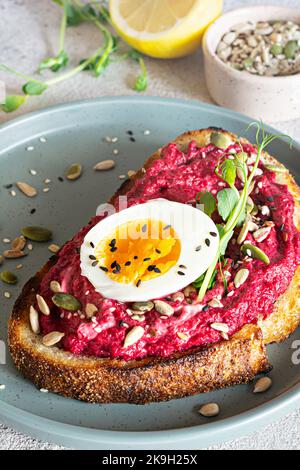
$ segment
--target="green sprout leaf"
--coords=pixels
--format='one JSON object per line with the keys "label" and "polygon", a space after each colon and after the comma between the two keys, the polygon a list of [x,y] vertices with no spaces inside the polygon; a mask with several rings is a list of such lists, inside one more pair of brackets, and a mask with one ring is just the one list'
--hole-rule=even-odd
{"label": "green sprout leaf", "polygon": [[222,179],[231,187],[233,187],[235,183],[237,171],[235,163],[233,160],[227,159],[222,163],[221,167],[221,171]]}
{"label": "green sprout leaf", "polygon": [[147,76],[145,76],[141,74],[141,75],[138,76],[135,83],[134,88],[137,92],[142,92],[146,91],[148,85],[148,81]]}
{"label": "green sprout leaf", "polygon": [[[215,286],[216,282],[216,279],[218,272],[216,268],[212,276],[208,285],[208,290],[210,290]],[[199,277],[193,284],[193,285],[196,289],[200,289],[202,285],[205,278],[205,273]]]}
{"label": "green sprout leaf", "polygon": [[34,96],[43,94],[44,92],[48,87],[48,85],[44,83],[37,81],[28,81],[23,87],[23,92],[27,95]]}
{"label": "green sprout leaf", "polygon": [[15,111],[19,108],[26,102],[27,96],[21,95],[10,95],[6,97],[5,102],[0,105],[1,109],[6,113],[9,113]]}
{"label": "green sprout leaf", "polygon": [[66,13],[67,19],[67,26],[77,26],[81,24],[81,23],[85,21],[84,17],[82,13],[82,10],[74,5],[68,2],[67,1],[64,5]]}
{"label": "green sprout leaf", "polygon": [[217,207],[217,205],[215,197],[209,192],[201,192],[196,195],[196,201],[198,204],[202,204],[204,207],[204,211],[210,218],[212,215],[215,211]]}
{"label": "green sprout leaf", "polygon": [[41,71],[48,69],[49,69],[54,72],[56,72],[67,66],[69,59],[67,53],[63,50],[55,57],[51,57],[42,61],[40,64],[39,69]]}
{"label": "green sprout leaf", "polygon": [[239,198],[235,190],[231,188],[226,188],[218,193],[217,197],[218,203],[218,211],[223,220],[226,222],[229,218],[239,201]]}

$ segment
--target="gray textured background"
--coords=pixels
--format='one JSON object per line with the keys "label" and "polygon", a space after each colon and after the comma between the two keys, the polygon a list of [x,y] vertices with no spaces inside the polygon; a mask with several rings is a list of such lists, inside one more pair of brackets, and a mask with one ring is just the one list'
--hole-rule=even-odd
{"label": "gray textured background", "polygon": [[[0,0],[0,62],[8,64],[30,74],[34,71],[40,61],[56,51],[59,22],[58,8],[49,0]],[[135,72],[131,63],[123,62],[108,69],[106,75],[96,80],[87,74],[83,74],[50,89],[41,97],[31,98],[25,106],[12,115],[0,114],[0,123],[27,112],[63,102],[109,95],[126,95],[135,94],[131,89]],[[147,95],[178,98],[195,99],[207,102],[211,101],[204,82],[201,51],[193,56],[178,61],[158,61],[146,59],[151,79]],[[238,439],[214,447],[214,449],[300,449],[300,409],[277,422],[275,415],[273,424],[250,436],[242,436]],[[73,28],[68,35],[66,49],[71,52],[75,63],[94,49],[100,35],[93,27],[84,25],[79,28]],[[60,447],[39,442],[5,427],[0,424],[0,449],[59,449]],[[300,0],[224,0],[226,10],[239,6],[277,4],[300,8]],[[300,139],[300,120],[276,125],[295,138]],[[20,81],[0,72],[0,79],[5,80],[10,92],[17,92],[20,86]]]}

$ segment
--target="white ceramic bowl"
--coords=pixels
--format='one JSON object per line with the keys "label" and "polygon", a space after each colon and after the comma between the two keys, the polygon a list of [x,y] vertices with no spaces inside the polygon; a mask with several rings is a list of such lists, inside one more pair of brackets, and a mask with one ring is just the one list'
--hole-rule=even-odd
{"label": "white ceramic bowl", "polygon": [[245,71],[239,71],[222,62],[216,54],[216,48],[224,34],[234,26],[240,23],[250,21],[291,20],[300,24],[300,11],[288,8],[271,6],[267,7],[248,7],[239,9],[226,13],[213,23],[206,33],[203,42],[205,73],[207,86],[212,98],[220,105],[248,115],[254,118],[270,122],[277,122],[300,118],[300,74],[282,77],[265,77],[253,75]]}

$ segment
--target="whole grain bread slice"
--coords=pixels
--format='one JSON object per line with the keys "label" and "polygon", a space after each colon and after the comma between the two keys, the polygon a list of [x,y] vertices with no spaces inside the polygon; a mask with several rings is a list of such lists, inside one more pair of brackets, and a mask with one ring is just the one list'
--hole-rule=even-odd
{"label": "whole grain bread slice", "polygon": [[[39,335],[35,335],[31,330],[29,320],[29,310],[42,279],[56,261],[55,255],[25,286],[14,307],[9,324],[9,342],[11,354],[18,369],[39,388],[44,388],[64,396],[94,403],[124,402],[141,404],[151,402],[168,400],[205,392],[251,381],[258,374],[270,370],[270,364],[267,357],[266,343],[284,341],[300,324],[299,294],[300,268],[299,266],[289,287],[276,303],[274,311],[267,320],[256,325],[245,325],[240,332],[227,341],[175,354],[168,358],[152,357],[127,362],[116,360],[76,356],[56,347],[49,348],[44,346]],[[296,227],[300,232],[300,190],[289,172],[277,173],[277,182],[287,185],[295,201],[295,211],[294,218]],[[174,140],[180,149],[185,150],[191,141],[196,141],[199,146],[207,145],[215,128],[188,132]],[[122,185],[109,202],[114,203],[118,196],[126,194],[131,188],[135,180],[144,176],[144,170],[150,166],[155,159],[161,158],[161,149],[146,161],[144,167]],[[264,158],[267,163],[282,166],[276,159],[265,153]],[[236,140],[236,136],[218,128],[218,130]]]}

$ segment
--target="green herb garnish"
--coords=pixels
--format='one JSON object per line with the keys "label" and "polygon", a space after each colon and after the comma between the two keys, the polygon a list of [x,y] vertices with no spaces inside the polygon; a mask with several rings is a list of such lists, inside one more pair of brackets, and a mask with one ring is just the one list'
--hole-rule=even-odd
{"label": "green herb garnish", "polygon": [[[247,130],[254,127],[256,128],[257,157],[252,170],[249,176],[247,176],[247,168],[246,159],[240,154],[235,155],[233,159],[226,156],[224,160],[219,164],[216,170],[216,174],[227,183],[230,187],[219,192],[217,196],[218,204],[218,212],[224,221],[224,225],[218,225],[220,240],[219,248],[215,258],[212,264],[205,274],[199,291],[198,300],[202,301],[211,285],[211,280],[214,279],[216,266],[221,256],[224,256],[228,244],[233,235],[235,229],[241,222],[245,216],[246,210],[247,199],[249,195],[249,190],[265,148],[275,140],[282,137],[289,138],[287,135],[267,135],[262,123],[252,122]],[[244,187],[240,193],[235,186],[236,172],[239,167],[244,176]]]}

